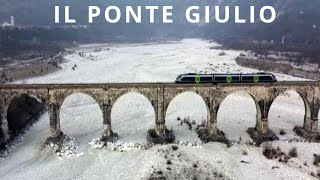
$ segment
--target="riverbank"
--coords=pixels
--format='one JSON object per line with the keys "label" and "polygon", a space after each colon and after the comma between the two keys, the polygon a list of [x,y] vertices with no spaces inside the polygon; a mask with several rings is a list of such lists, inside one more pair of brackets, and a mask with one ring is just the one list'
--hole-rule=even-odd
{"label": "riverbank", "polygon": [[6,61],[2,60],[0,62],[2,67],[0,69],[0,84],[8,83],[19,80],[22,80],[35,77],[42,76],[52,73],[61,69],[59,65],[60,64],[65,61],[63,57],[64,55],[63,51],[55,54],[49,54],[41,56],[28,60],[22,60],[11,58],[7,58]]}

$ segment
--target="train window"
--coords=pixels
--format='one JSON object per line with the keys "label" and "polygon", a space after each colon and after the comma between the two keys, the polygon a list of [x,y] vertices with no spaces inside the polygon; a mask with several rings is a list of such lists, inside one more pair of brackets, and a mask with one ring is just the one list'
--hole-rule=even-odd
{"label": "train window", "polygon": [[186,81],[186,77],[182,77],[180,80],[182,81]]}
{"label": "train window", "polygon": [[227,76],[216,76],[214,77],[215,81],[216,82],[226,82],[227,80]]}
{"label": "train window", "polygon": [[212,76],[201,76],[200,79],[201,82],[212,82]]}
{"label": "train window", "polygon": [[260,76],[260,80],[263,81],[272,81],[273,80],[272,77],[268,76]]}
{"label": "train window", "polygon": [[240,80],[240,76],[238,75],[232,75],[232,82],[239,82]]}
{"label": "train window", "polygon": [[254,76],[252,75],[242,75],[242,81],[249,82],[253,82],[254,80]]}
{"label": "train window", "polygon": [[194,82],[195,81],[195,77],[189,76],[188,76],[183,79],[183,80],[187,82]]}

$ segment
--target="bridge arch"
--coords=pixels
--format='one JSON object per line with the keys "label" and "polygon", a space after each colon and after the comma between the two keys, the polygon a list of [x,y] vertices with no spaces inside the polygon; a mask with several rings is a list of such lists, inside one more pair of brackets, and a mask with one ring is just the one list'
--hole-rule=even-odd
{"label": "bridge arch", "polygon": [[58,126],[61,131],[71,136],[76,138],[80,142],[86,143],[90,141],[94,138],[101,137],[103,130],[103,114],[101,106],[97,100],[89,94],[80,92],[74,92],[76,93],[71,93],[66,96],[60,103],[58,111]]}
{"label": "bridge arch", "polygon": [[1,115],[0,122],[1,131],[0,133],[8,137],[9,137],[9,132],[14,133],[18,133],[25,128],[31,123],[37,120],[42,115],[46,108],[45,99],[40,95],[35,95],[32,93],[24,93],[15,93],[8,97],[7,103],[2,107],[3,111]]}
{"label": "bridge arch", "polygon": [[118,94],[117,99],[112,103],[112,107],[110,115],[111,117],[111,125],[114,132],[119,134],[119,137],[123,140],[130,141],[134,141],[138,140],[139,142],[146,141],[146,134],[149,129],[155,128],[156,118],[155,102],[149,99],[146,95],[141,93],[138,91],[131,91],[127,92]]}
{"label": "bridge arch", "polygon": [[198,135],[196,134],[195,129],[198,125],[202,125],[207,126],[207,123],[210,118],[210,113],[209,108],[205,100],[201,94],[195,91],[191,90],[187,90],[176,94],[170,100],[166,106],[164,113],[165,122],[166,126],[169,130],[173,129],[177,139],[184,140],[197,139]]}
{"label": "bridge arch", "polygon": [[[213,92],[210,90],[202,90],[200,87],[199,89],[193,88],[186,88],[182,89],[176,88],[178,89],[170,89],[166,90],[164,97],[164,115],[166,115],[166,112],[170,104],[174,99],[182,94],[186,93],[190,93],[198,95],[197,97],[201,97],[201,98],[206,105],[209,103],[210,99],[212,96]],[[207,106],[208,114],[208,118],[210,114],[208,107]]]}
{"label": "bridge arch", "polygon": [[147,89],[129,88],[125,88],[123,89],[109,89],[108,92],[108,100],[110,101],[110,105],[113,106],[116,101],[123,96],[131,93],[135,94],[139,94],[143,96],[152,104],[157,98],[157,93],[156,89]]}
{"label": "bridge arch", "polygon": [[[310,129],[310,126],[312,126],[311,110],[311,106],[307,96],[304,92],[300,92],[294,89],[285,89],[287,90],[280,91],[276,96],[270,108],[271,115],[269,112],[270,126],[272,128],[280,131],[278,126],[292,126],[290,130],[293,130],[294,126],[303,126],[306,130]],[[283,116],[286,112],[284,111],[288,111],[288,109],[291,111],[286,113],[288,113],[288,119],[283,120]],[[301,105],[303,108],[303,114],[301,117]],[[274,125],[275,121],[279,121],[281,122],[277,122],[277,127]],[[296,107],[297,104],[300,107]],[[280,110],[282,111],[280,112],[276,112]],[[290,106],[292,107],[290,108],[287,107]],[[285,127],[284,128],[281,129],[285,129]],[[280,132],[275,132],[278,133]]]}
{"label": "bridge arch", "polygon": [[54,95],[53,93],[54,102],[58,103],[58,106],[61,107],[64,102],[67,98],[76,94],[84,95],[84,96],[92,98],[95,102],[97,102],[101,109],[102,109],[102,105],[101,101],[103,100],[100,100],[102,96],[101,94],[97,93],[97,91],[93,90],[81,90],[76,89],[72,90],[56,91],[55,91]]}
{"label": "bridge arch", "polygon": [[218,129],[224,131],[229,139],[238,140],[240,136],[242,140],[243,139],[249,139],[250,137],[246,132],[248,128],[252,127],[256,127],[261,123],[262,117],[261,108],[258,99],[253,95],[249,92],[245,91],[233,91],[225,95],[221,101],[217,114],[217,125]]}

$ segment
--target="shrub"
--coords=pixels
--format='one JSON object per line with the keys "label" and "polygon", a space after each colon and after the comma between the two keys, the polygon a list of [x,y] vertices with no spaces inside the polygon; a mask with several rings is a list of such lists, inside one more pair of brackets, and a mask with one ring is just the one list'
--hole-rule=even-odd
{"label": "shrub", "polygon": [[175,145],[173,145],[172,148],[172,150],[176,151],[176,149],[177,151],[179,147]]}
{"label": "shrub", "polygon": [[294,158],[295,157],[299,156],[298,155],[296,147],[293,147],[289,152],[289,156]]}
{"label": "shrub", "polygon": [[274,155],[276,154],[276,150],[273,148],[272,148],[271,144],[268,144],[264,147],[263,154],[267,159],[273,159]]}
{"label": "shrub", "polygon": [[273,146],[269,143],[264,146],[263,154],[266,158],[271,159],[275,159],[279,158],[279,162],[287,162],[290,157],[281,151],[280,147],[275,148],[271,147]]}
{"label": "shrub", "polygon": [[320,161],[320,155],[314,154],[314,160],[313,164],[317,166],[319,165]]}
{"label": "shrub", "polygon": [[248,152],[244,150],[242,153],[244,155],[248,155]]}
{"label": "shrub", "polygon": [[195,162],[193,165],[194,168],[197,168],[198,166]]}
{"label": "shrub", "polygon": [[197,128],[199,129],[195,131],[197,132],[199,139],[200,137],[201,141],[205,143],[210,142],[219,142],[223,143],[227,145],[227,147],[230,147],[231,145],[230,141],[228,140],[223,131],[218,130],[216,134],[212,135],[208,133],[210,132],[205,128]]}
{"label": "shrub", "polygon": [[221,56],[225,56],[227,54],[225,52],[221,52],[217,55]]}
{"label": "shrub", "polygon": [[147,140],[149,143],[162,144],[173,143],[175,139],[175,137],[172,130],[171,131],[167,129],[165,130],[165,134],[157,135],[156,131],[154,129],[150,129],[149,131],[148,129],[147,136]]}
{"label": "shrub", "polygon": [[285,135],[286,133],[287,132],[283,129],[281,129],[279,134],[281,135]]}
{"label": "shrub", "polygon": [[268,134],[263,134],[259,132],[254,128],[248,128],[246,132],[247,132],[256,144],[256,146],[260,146],[260,144],[266,141],[272,141],[280,139],[275,135],[275,133],[270,130],[266,133]]}

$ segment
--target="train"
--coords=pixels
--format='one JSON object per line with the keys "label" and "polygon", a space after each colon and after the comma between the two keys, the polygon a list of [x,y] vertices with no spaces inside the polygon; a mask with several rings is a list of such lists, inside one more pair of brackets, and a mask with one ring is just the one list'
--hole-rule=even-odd
{"label": "train", "polygon": [[271,73],[261,72],[257,72],[259,73],[251,73],[245,74],[241,73],[225,74],[221,73],[207,74],[200,74],[192,73],[182,74],[177,77],[175,81],[177,83],[211,83],[215,84],[222,83],[272,83],[277,81],[276,76]]}

